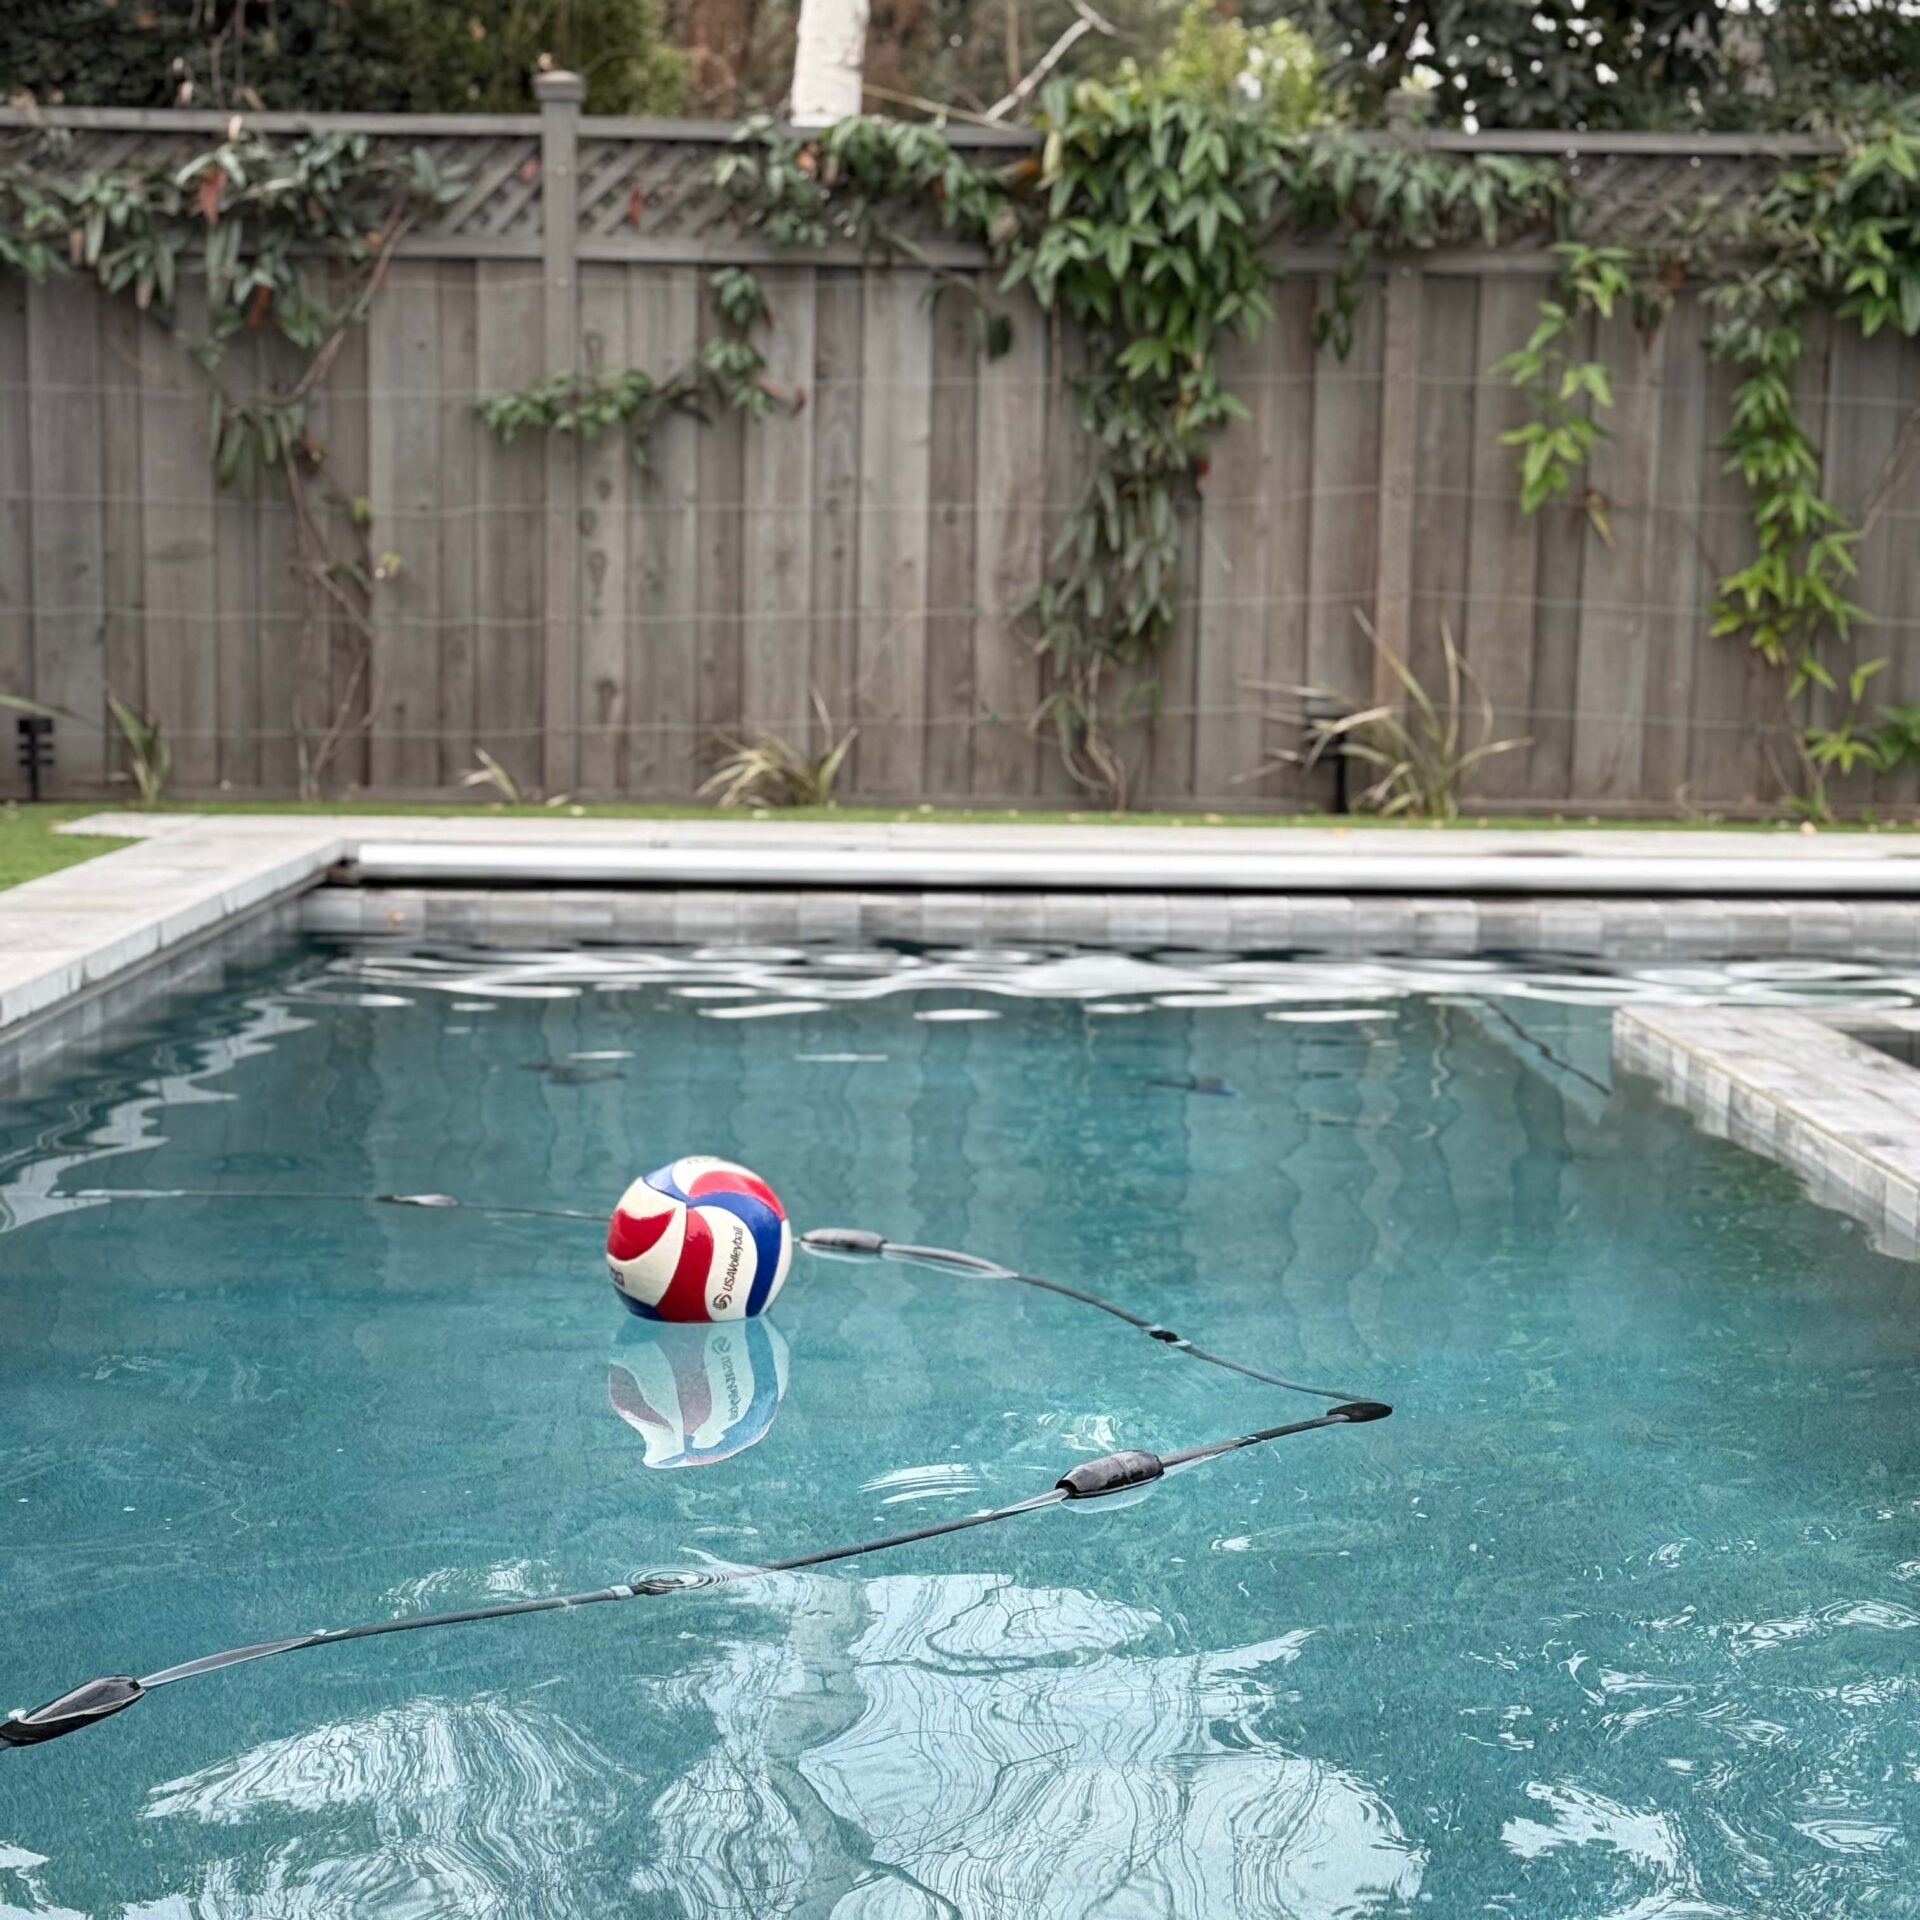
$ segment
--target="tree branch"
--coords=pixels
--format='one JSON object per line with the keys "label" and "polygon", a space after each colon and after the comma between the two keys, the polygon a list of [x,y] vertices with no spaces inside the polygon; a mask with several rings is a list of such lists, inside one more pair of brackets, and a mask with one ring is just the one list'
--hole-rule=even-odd
{"label": "tree branch", "polygon": [[988,123],[996,123],[1020,107],[1073,46],[1090,31],[1112,38],[1119,37],[1117,29],[1082,0],[1072,0],[1078,18],[1053,44],[1034,67],[1000,100],[988,109],[984,117]]}

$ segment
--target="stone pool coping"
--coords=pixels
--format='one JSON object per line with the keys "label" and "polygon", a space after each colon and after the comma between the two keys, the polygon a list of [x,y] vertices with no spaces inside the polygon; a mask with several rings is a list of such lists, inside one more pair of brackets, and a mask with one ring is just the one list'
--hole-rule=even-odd
{"label": "stone pool coping", "polygon": [[1815,1200],[1847,1214],[1864,1224],[1877,1247],[1906,1258],[1920,1257],[1920,1074],[1827,1021],[1788,1009],[1633,1006],[1616,1009],[1612,1023],[1615,1065],[1651,1078],[1665,1099],[1684,1110],[1704,1132],[1733,1142],[1796,1171]]}
{"label": "stone pool coping", "polygon": [[[557,938],[806,937],[980,938],[1461,953],[1497,947],[1604,957],[1753,953],[1920,955],[1920,844],[1903,837],[1580,829],[1546,831],[1382,829],[598,819],[127,813],[75,820],[67,831],[116,833],[137,843],[0,894],[0,1047],[55,1014],[307,894],[333,874],[401,883],[392,898],[309,902],[304,916],[348,930],[471,935],[476,928],[507,927]],[[467,893],[408,891],[407,881],[467,881]]]}

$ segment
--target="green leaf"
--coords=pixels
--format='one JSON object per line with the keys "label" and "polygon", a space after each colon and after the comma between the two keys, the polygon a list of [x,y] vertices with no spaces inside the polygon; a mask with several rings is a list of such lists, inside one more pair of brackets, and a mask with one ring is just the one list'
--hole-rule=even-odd
{"label": "green leaf", "polygon": [[1887,658],[1881,657],[1861,663],[1854,668],[1848,679],[1848,689],[1851,703],[1857,705],[1861,699],[1865,688],[1872,678],[1888,665]]}

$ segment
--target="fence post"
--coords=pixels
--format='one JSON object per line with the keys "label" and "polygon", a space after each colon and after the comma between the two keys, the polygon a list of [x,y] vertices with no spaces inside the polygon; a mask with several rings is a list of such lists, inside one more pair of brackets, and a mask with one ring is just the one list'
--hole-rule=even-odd
{"label": "fence post", "polygon": [[[572,789],[577,775],[580,661],[579,462],[577,445],[568,435],[546,435],[544,601],[544,704],[542,782],[548,795]],[[579,372],[578,197],[578,132],[585,85],[582,77],[562,70],[536,74],[533,85],[540,106],[543,261],[544,372]]]}
{"label": "fence post", "polygon": [[[1419,388],[1424,273],[1418,256],[1392,259],[1387,263],[1378,480],[1374,618],[1379,644],[1404,662],[1410,661],[1413,627],[1414,516],[1418,456]],[[1377,648],[1372,670],[1373,704],[1400,706],[1405,692]],[[1412,144],[1421,139],[1410,118],[1413,102],[1406,94],[1394,94],[1388,101],[1388,128],[1394,138]]]}

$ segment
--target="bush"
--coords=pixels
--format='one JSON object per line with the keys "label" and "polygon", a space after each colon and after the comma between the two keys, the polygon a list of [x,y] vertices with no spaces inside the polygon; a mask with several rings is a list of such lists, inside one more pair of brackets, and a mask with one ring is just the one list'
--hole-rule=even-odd
{"label": "bush", "polygon": [[530,76],[541,54],[586,76],[590,112],[677,112],[684,94],[684,58],[661,36],[659,0],[281,0],[237,0],[217,7],[191,0],[0,0],[0,99],[28,95],[44,103],[142,107],[186,105],[317,111],[507,112],[532,109]]}
{"label": "bush", "polygon": [[1154,65],[1142,72],[1131,60],[1123,64],[1122,77],[1135,82],[1146,96],[1181,99],[1216,108],[1244,107],[1271,117],[1289,131],[1303,131],[1330,118],[1330,101],[1319,81],[1319,57],[1309,37],[1284,19],[1252,28],[1218,6],[1215,0],[1189,0],[1180,15],[1173,39]]}
{"label": "bush", "polygon": [[1411,82],[1431,85],[1430,110],[1442,122],[1491,128],[1778,127],[1873,115],[1871,103],[1920,92],[1920,16],[1887,0],[1705,0],[1249,0],[1254,17],[1284,16],[1307,28],[1328,56],[1327,79],[1359,120],[1379,122],[1387,95]]}

